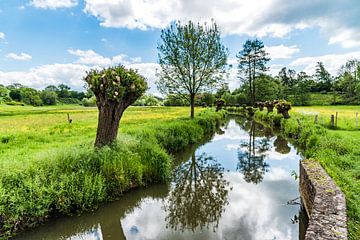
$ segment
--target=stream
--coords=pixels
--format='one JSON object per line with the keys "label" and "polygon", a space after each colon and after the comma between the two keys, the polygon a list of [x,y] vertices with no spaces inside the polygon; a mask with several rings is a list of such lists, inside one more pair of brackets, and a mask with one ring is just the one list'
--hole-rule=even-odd
{"label": "stream", "polygon": [[94,240],[103,239],[222,239],[257,240],[266,240],[303,239],[305,227],[301,220],[303,214],[300,208],[298,181],[295,177],[297,174],[301,157],[297,152],[296,148],[280,135],[274,134],[272,130],[253,121],[239,118],[230,118],[208,141],[200,145],[190,147],[176,156],[175,167],[171,182],[133,190],[125,194],[117,201],[105,204],[93,212],[84,213],[80,216],[66,216],[53,219],[39,227],[21,234],[15,239],[25,239],[29,240],[48,239]]}

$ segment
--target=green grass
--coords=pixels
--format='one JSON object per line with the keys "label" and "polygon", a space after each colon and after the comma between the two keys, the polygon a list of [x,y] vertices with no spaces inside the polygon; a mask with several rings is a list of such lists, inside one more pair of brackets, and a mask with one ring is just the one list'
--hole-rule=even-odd
{"label": "green grass", "polygon": [[[336,115],[336,111],[338,114],[337,129],[342,130],[350,130],[348,131],[356,130],[360,130],[360,106],[358,105],[356,106],[313,106],[293,107],[290,113],[299,113],[305,116],[308,116],[308,119],[314,121],[316,115],[318,115],[318,122],[323,126],[329,128],[330,126],[330,121],[331,115]],[[356,113],[358,113],[358,126],[356,129]]]}
{"label": "green grass", "polygon": [[[70,147],[76,144],[83,143],[92,144],[95,138],[97,123],[97,108],[86,108],[79,106],[71,106],[67,108],[63,106],[49,107],[28,107],[0,105],[0,169],[13,168],[14,163],[18,168],[25,167],[27,163],[38,159],[47,154],[49,150],[61,149]],[[120,132],[130,131],[133,128],[145,127],[154,123],[159,123],[178,118],[186,118],[189,114],[189,109],[184,107],[130,107],[124,114],[120,124]],[[67,118],[67,112],[74,123],[68,125]],[[198,109],[199,112],[204,109]]]}
{"label": "green grass", "polygon": [[[6,238],[23,228],[32,227],[45,220],[50,215],[56,213],[66,214],[88,210],[94,208],[101,202],[115,199],[131,188],[166,180],[170,174],[172,161],[171,153],[175,152],[200,141],[207,135],[213,133],[224,117],[223,113],[216,113],[211,110],[197,109],[198,114],[194,120],[189,119],[189,108],[159,107],[131,107],[125,113],[120,125],[118,141],[112,146],[96,150],[93,146],[97,124],[97,109],[74,106],[67,108],[62,106],[56,107],[43,107],[39,108],[15,106],[0,106],[0,237]],[[67,113],[70,113],[73,123],[67,123]]]}
{"label": "green grass", "polygon": [[[345,124],[353,121],[352,117],[356,111],[360,110],[359,106],[333,106],[329,107],[297,107],[290,113],[291,118],[287,120],[283,119],[282,116],[275,113],[267,114],[266,111],[260,112],[259,110],[254,116],[258,120],[269,123],[274,126],[281,126],[283,132],[295,141],[303,151],[305,157],[314,159],[320,162],[327,172],[346,195],[349,233],[349,239],[360,239],[360,131],[357,131],[351,124]],[[342,112],[344,124],[339,122],[339,128],[344,130],[331,130],[326,123],[318,124],[314,124],[314,118],[307,113],[316,112],[326,115],[336,111]]]}
{"label": "green grass", "polygon": [[[337,104],[348,104],[345,100],[343,95],[339,94],[329,93],[310,93],[305,104],[311,106],[327,106]],[[300,104],[304,104],[304,103],[296,101],[295,96],[291,95],[287,97],[287,100],[293,103],[293,105]]]}

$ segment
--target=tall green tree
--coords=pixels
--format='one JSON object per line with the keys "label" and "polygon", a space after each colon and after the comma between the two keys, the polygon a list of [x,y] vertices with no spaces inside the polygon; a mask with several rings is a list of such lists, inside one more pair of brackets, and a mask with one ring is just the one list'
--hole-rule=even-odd
{"label": "tall green tree", "polygon": [[326,69],[323,63],[322,62],[318,62],[315,71],[315,78],[320,85],[319,90],[322,91],[331,91],[333,78],[329,72]]}
{"label": "tall green tree", "polygon": [[226,71],[228,51],[221,42],[220,36],[220,32],[215,22],[203,25],[189,21],[186,25],[179,22],[173,24],[161,32],[161,41],[158,46],[159,56],[158,56],[161,69],[157,86],[160,91],[165,94],[177,94],[184,97],[190,103],[191,109],[191,118],[194,118],[195,95],[199,93],[211,90],[220,84]]}
{"label": "tall green tree", "polygon": [[237,56],[238,60],[238,66],[240,79],[249,85],[249,95],[252,105],[254,105],[256,101],[256,86],[255,79],[262,73],[268,70],[266,63],[271,59],[267,57],[268,55],[265,50],[263,42],[257,39],[253,40],[247,40],[243,46],[243,49],[239,52]]}
{"label": "tall green tree", "polygon": [[340,82],[339,83],[341,91],[344,93],[347,98],[352,98],[356,96],[357,94],[357,87],[360,83],[360,61],[356,59],[353,59],[349,60],[341,67],[340,72],[341,73],[339,77]]}
{"label": "tall green tree", "polygon": [[0,97],[4,97],[8,96],[9,92],[9,91],[5,86],[0,84]]}
{"label": "tall green tree", "polygon": [[278,99],[280,95],[281,87],[281,83],[277,80],[272,77],[272,76],[264,74],[262,74],[257,77],[255,82],[256,88],[256,97],[257,101],[261,101],[263,102],[271,100]]}
{"label": "tall green tree", "polygon": [[307,105],[309,104],[310,98],[311,78],[305,72],[301,72],[297,74],[297,77],[296,84],[293,85],[290,90],[294,97],[294,101],[293,104],[296,105],[303,105],[301,106]]}
{"label": "tall green tree", "polygon": [[70,87],[64,84],[59,84],[57,88],[58,88],[58,89],[57,93],[59,98],[68,98],[70,94],[69,95],[69,91],[72,89]]}

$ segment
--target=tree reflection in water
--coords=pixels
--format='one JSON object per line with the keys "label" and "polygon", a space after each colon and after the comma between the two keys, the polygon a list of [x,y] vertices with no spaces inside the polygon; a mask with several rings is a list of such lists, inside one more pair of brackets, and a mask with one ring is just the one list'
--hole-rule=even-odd
{"label": "tree reflection in water", "polygon": [[[239,162],[237,168],[237,170],[243,173],[245,181],[250,183],[251,182],[257,184],[261,182],[265,174],[268,170],[269,166],[265,161],[266,153],[270,148],[270,142],[269,144],[271,134],[269,134],[268,129],[259,124],[254,121],[246,121],[244,125],[243,124],[244,129],[248,130],[249,134],[249,141],[241,144],[241,147],[238,151],[238,156]],[[257,136],[263,138],[256,139]]]}
{"label": "tree reflection in water", "polygon": [[211,225],[215,232],[217,228],[222,214],[225,210],[225,206],[228,202],[229,181],[225,180],[223,174],[224,170],[218,162],[212,157],[205,154],[195,157],[195,153],[193,153],[191,159],[183,163],[175,170],[174,179],[174,188],[170,193],[167,201],[165,205],[167,227],[177,230],[183,231],[188,230],[194,231],[198,228],[203,229],[209,229]]}
{"label": "tree reflection in water", "polygon": [[275,141],[274,140],[275,151],[282,154],[288,154],[291,150],[291,149],[288,145],[288,141],[283,137],[279,135],[279,137],[278,135]]}

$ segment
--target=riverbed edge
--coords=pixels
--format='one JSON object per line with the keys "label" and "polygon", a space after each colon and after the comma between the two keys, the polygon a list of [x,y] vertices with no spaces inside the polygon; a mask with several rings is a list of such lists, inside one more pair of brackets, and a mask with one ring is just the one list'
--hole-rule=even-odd
{"label": "riverbed edge", "polygon": [[345,196],[328,174],[324,170],[319,163],[311,159],[305,159],[300,162],[300,178],[299,185],[301,198],[309,218],[308,226],[304,240],[319,239],[319,240],[332,239],[346,240],[348,238],[347,225],[346,202]]}
{"label": "riverbed edge", "polygon": [[[313,159],[300,160],[300,194],[309,218],[308,226],[304,240],[321,239],[348,239],[347,210],[345,194],[339,188],[331,177],[326,172],[319,162]],[[301,122],[297,119],[297,124],[287,124],[287,121],[282,115],[274,113],[267,113],[264,111],[257,111],[253,117],[256,121],[266,124],[273,128],[278,128],[281,132],[294,141],[302,149],[306,149],[309,147],[315,147],[319,140],[315,134],[325,134],[325,129],[319,126],[303,126]]]}

